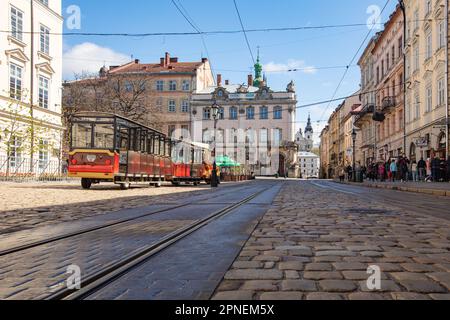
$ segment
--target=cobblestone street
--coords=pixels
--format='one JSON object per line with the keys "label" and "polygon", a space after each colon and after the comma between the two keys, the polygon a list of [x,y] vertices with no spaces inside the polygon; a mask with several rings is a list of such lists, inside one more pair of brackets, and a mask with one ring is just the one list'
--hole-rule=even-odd
{"label": "cobblestone street", "polygon": [[80,187],[79,181],[74,182],[48,183],[0,183],[0,234],[4,234],[58,223],[71,221],[130,208],[135,208],[158,203],[169,204],[178,200],[199,194],[209,194],[211,191],[209,186],[204,184],[196,187],[192,186],[174,187],[168,185],[162,188],[145,187],[135,187],[126,191],[122,191],[116,185],[108,184],[96,186],[91,190],[84,190]]}
{"label": "cobblestone street", "polygon": [[[450,299],[450,225],[447,199],[400,192],[376,191],[365,188],[352,187],[338,188],[337,184],[326,182],[287,182],[276,199],[274,208],[269,210],[257,227],[215,293],[214,299],[287,299],[291,300],[344,299],[356,300],[361,299]],[[372,265],[379,266],[382,273],[381,290],[372,291],[367,288],[367,268]],[[385,194],[399,201],[387,199],[380,201]],[[430,206],[422,210],[427,202]]]}

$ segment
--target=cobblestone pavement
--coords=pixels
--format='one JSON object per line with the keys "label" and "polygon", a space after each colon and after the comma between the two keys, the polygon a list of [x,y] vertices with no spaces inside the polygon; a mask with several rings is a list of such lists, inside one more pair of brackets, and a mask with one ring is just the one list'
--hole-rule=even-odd
{"label": "cobblestone pavement", "polygon": [[[240,201],[260,190],[263,186],[253,183],[240,186],[222,187],[215,191],[214,197],[199,197],[194,204],[189,204],[162,212],[152,214],[130,221],[80,235],[73,236],[43,245],[0,256],[0,299],[35,299],[44,298],[50,294],[56,292],[64,286],[68,277],[67,266],[76,265],[82,270],[82,277],[88,277],[97,272],[104,267],[158,241],[165,236],[194,222],[204,218],[220,209]],[[128,210],[135,213],[136,209],[123,210],[125,216]],[[237,250],[236,255],[232,257],[229,266],[236,256],[239,250]],[[147,212],[147,208],[142,208],[143,213]],[[78,224],[77,221],[68,224]],[[191,265],[196,263],[189,260]]]}
{"label": "cobblestone pavement", "polygon": [[[373,197],[365,196],[375,191],[370,189],[353,187],[357,192],[321,187],[322,182],[286,182],[275,202],[276,208],[270,209],[257,227],[216,291],[214,299],[289,299],[326,300],[411,299],[450,299],[450,220],[416,213],[415,203],[411,202],[409,210]],[[372,291],[367,288],[367,268],[372,265],[378,265],[382,272],[381,290]],[[439,203],[449,200],[435,197],[423,200]],[[429,202],[429,211],[433,211],[433,202]],[[377,191],[382,195],[386,190]],[[399,192],[400,201],[403,193]]]}
{"label": "cobblestone pavement", "polygon": [[203,185],[195,187],[191,186],[174,187],[168,185],[161,188],[137,187],[124,191],[112,184],[94,186],[92,190],[83,190],[78,183],[71,182],[65,183],[2,183],[0,185],[0,234],[5,234],[27,229],[86,218],[124,209],[135,208],[160,203],[167,204],[185,198],[203,193],[207,194],[212,192],[208,185]]}

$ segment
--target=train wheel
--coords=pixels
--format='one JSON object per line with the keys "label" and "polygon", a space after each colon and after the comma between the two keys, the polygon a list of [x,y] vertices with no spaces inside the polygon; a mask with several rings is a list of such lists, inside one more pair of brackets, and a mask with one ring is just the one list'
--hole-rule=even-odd
{"label": "train wheel", "polygon": [[123,182],[125,183],[121,183],[120,186],[121,190],[127,190],[129,189],[131,185],[130,186],[130,182]]}
{"label": "train wheel", "polygon": [[159,181],[155,183],[155,187],[158,188],[160,188],[162,185],[162,183],[160,179]]}
{"label": "train wheel", "polygon": [[92,181],[90,179],[82,178],[81,182],[82,188],[87,190],[91,188],[92,184]]}

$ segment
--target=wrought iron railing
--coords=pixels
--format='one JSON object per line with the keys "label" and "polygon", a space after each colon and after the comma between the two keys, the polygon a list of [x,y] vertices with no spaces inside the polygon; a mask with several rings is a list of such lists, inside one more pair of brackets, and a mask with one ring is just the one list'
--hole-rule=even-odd
{"label": "wrought iron railing", "polygon": [[32,162],[30,158],[12,156],[8,157],[4,156],[0,156],[0,181],[59,181],[67,179],[67,162],[55,160],[44,160],[34,159]]}

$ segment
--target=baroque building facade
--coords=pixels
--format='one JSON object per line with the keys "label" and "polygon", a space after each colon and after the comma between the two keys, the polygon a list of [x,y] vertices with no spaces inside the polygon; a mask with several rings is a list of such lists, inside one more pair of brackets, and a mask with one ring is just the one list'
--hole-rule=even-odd
{"label": "baroque building facade", "polygon": [[[291,177],[298,177],[297,147],[295,143],[296,91],[292,82],[288,85],[285,91],[273,91],[262,76],[262,68],[258,59],[255,68],[255,77],[249,74],[247,84],[234,85],[226,81],[222,84],[222,76],[218,75],[217,84],[198,91],[193,94],[191,102],[193,118],[192,117],[193,137],[194,141],[212,144],[215,140],[217,147],[217,156],[226,155],[239,163],[256,175],[267,176],[278,174],[282,176],[287,174]],[[212,111],[213,104],[219,105],[220,111],[215,132]]]}
{"label": "baroque building facade", "polygon": [[61,15],[61,0],[10,0],[0,2],[0,29],[9,31],[0,34],[0,175],[32,175],[59,174],[61,167],[61,138],[63,130],[61,119],[62,40],[63,19]]}

